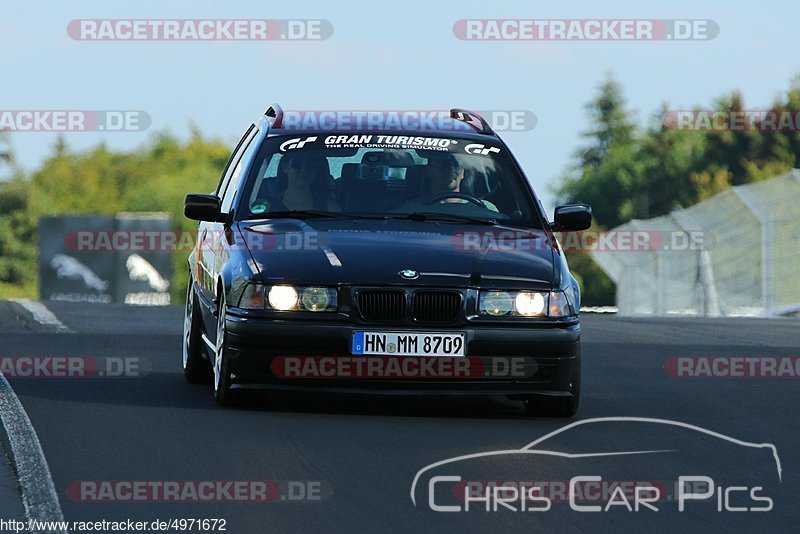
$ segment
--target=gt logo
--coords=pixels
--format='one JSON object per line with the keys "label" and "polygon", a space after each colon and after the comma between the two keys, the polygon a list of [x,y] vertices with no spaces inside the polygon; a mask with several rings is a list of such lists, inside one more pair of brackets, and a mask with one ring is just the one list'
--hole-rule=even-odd
{"label": "gt logo", "polygon": [[279,148],[282,153],[288,150],[297,148],[301,148],[307,143],[316,141],[317,137],[315,136],[311,136],[301,141],[300,137],[288,140],[282,143]]}
{"label": "gt logo", "polygon": [[487,155],[491,153],[499,153],[501,149],[494,147],[486,147],[482,144],[469,144],[464,147],[465,151],[470,154],[483,155]]}

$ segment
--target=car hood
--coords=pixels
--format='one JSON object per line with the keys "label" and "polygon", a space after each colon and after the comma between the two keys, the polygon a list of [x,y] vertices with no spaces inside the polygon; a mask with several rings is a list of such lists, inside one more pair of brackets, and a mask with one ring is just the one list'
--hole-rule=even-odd
{"label": "car hood", "polygon": [[[318,220],[275,219],[268,221],[249,221],[240,223],[240,229],[264,284],[284,283],[334,285],[430,285],[458,287],[482,287],[551,289],[554,276],[554,253],[558,253],[549,235],[541,231],[457,224],[447,222],[387,220]],[[419,275],[416,279],[406,280],[398,274],[405,269],[415,270]]]}

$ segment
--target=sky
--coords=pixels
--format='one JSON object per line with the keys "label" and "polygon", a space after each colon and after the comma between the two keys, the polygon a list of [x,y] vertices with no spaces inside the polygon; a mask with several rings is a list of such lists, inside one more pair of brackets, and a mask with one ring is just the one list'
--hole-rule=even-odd
{"label": "sky", "polygon": [[[795,52],[799,3],[764,0],[758,3],[723,1],[694,2],[588,1],[406,1],[393,3],[332,1],[278,2],[147,0],[44,2],[4,1],[0,24],[3,71],[0,84],[0,110],[143,110],[153,119],[149,129],[139,132],[76,132],[64,134],[70,148],[83,150],[102,142],[112,149],[129,150],[145,143],[156,132],[166,130],[185,139],[193,123],[206,135],[234,143],[247,126],[274,101],[287,110],[356,109],[431,109],[531,110],[538,122],[530,131],[500,133],[522,165],[548,211],[554,207],[553,189],[568,168],[588,126],[584,105],[591,100],[607,72],[612,72],[624,89],[628,104],[643,126],[665,101],[671,110],[713,106],[713,100],[735,89],[743,91],[747,108],[763,109],[786,90],[800,68],[800,56]],[[71,40],[66,27],[72,19],[325,19],[334,27],[330,39],[318,41],[107,42]],[[687,41],[468,41],[457,39],[452,28],[458,19],[712,19],[720,28],[715,39]],[[52,149],[57,135],[51,132],[13,132],[9,139],[19,165],[26,170],[35,170]]]}

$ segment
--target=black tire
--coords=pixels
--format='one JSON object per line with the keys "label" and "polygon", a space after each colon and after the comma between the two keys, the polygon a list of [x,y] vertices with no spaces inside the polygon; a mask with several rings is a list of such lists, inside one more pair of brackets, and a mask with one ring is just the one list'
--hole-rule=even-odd
{"label": "black tire", "polygon": [[241,392],[231,388],[232,383],[230,365],[230,359],[226,358],[227,344],[227,339],[225,325],[226,305],[224,295],[221,295],[218,307],[218,315],[214,361],[212,366],[213,374],[214,398],[218,405],[223,406],[233,406],[238,404],[241,396]]}
{"label": "black tire", "polygon": [[202,321],[195,302],[192,279],[190,279],[187,291],[186,304],[184,315],[183,346],[183,369],[186,380],[191,383],[206,383],[210,381],[212,368],[209,361],[205,354],[202,337]]}
{"label": "black tire", "polygon": [[579,406],[581,383],[580,356],[578,358],[575,367],[572,373],[570,389],[571,396],[531,396],[525,400],[525,408],[527,415],[531,416],[546,417],[571,417],[576,414]]}

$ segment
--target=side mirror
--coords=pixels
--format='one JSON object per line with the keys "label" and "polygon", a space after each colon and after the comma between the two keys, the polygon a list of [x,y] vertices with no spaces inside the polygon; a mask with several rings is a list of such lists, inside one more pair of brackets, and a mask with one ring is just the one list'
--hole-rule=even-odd
{"label": "side mirror", "polygon": [[189,194],[185,197],[184,208],[184,215],[188,218],[193,220],[211,222],[223,222],[225,218],[220,211],[221,200],[216,195],[196,194]]}
{"label": "side mirror", "polygon": [[591,226],[592,220],[592,211],[590,206],[585,204],[570,204],[556,207],[554,211],[554,221],[551,226],[554,231],[575,231],[586,230]]}

